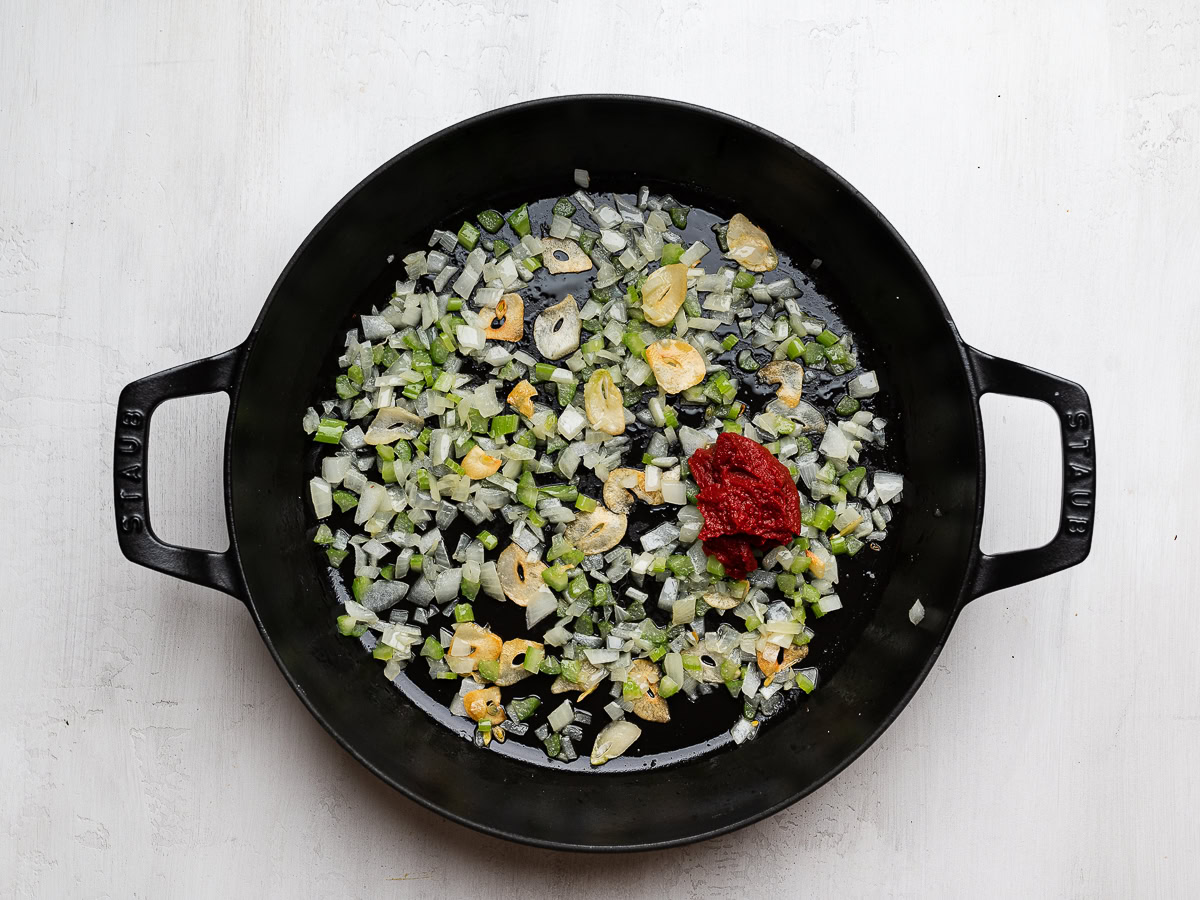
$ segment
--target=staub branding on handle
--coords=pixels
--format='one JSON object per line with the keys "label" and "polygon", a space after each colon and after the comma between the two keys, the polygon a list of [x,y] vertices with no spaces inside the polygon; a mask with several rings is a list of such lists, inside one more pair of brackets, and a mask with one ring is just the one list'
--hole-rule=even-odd
{"label": "staub branding on handle", "polygon": [[144,470],[144,429],[146,417],[143,411],[131,408],[119,410],[117,426],[115,472],[118,482],[116,492],[118,527],[123,534],[140,533],[147,526],[143,514],[144,492],[143,486]]}
{"label": "staub branding on handle", "polygon": [[1064,422],[1069,434],[1065,447],[1065,473],[1070,482],[1068,497],[1068,508],[1064,508],[1065,521],[1064,526],[1069,533],[1079,535],[1090,535],[1094,516],[1095,477],[1091,417],[1087,410],[1073,409],[1066,412]]}

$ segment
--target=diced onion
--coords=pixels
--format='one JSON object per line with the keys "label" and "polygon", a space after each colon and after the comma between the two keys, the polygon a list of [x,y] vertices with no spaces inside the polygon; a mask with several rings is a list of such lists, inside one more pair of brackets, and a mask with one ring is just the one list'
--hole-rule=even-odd
{"label": "diced onion", "polygon": [[818,449],[820,453],[831,459],[846,461],[850,453],[851,448],[849,439],[841,429],[835,427],[826,429],[824,437]]}
{"label": "diced onion", "polygon": [[635,724],[624,719],[612,722],[600,731],[595,740],[590,756],[591,765],[601,765],[608,761],[621,755],[640,737],[641,731],[640,727]]}
{"label": "diced onion", "polygon": [[353,461],[350,456],[335,455],[322,459],[322,476],[330,485],[341,483],[349,471]]}
{"label": "diced onion", "polygon": [[661,486],[664,502],[681,506],[687,503],[686,487],[683,482],[676,480],[668,480],[664,479]]}
{"label": "diced onion", "polygon": [[814,609],[821,615],[843,608],[842,602],[839,596],[835,593],[831,593],[820,598],[813,604]]}
{"label": "diced onion", "polygon": [[573,722],[574,716],[574,711],[569,700],[564,700],[562,704],[555,708],[547,717],[549,725],[554,732],[560,731],[565,727]]}
{"label": "diced onion", "polygon": [[530,629],[541,620],[554,613],[557,609],[557,597],[548,589],[544,588],[535,595],[526,608],[526,624]]}
{"label": "diced onion", "polygon": [[369,340],[376,340],[388,337],[395,332],[395,328],[382,316],[369,316],[363,315],[360,320],[364,335]]}
{"label": "diced onion", "polygon": [[575,406],[567,406],[559,416],[558,421],[558,428],[560,435],[569,441],[573,440],[580,434],[587,423],[585,416]]}
{"label": "diced onion", "polygon": [[875,473],[873,481],[874,489],[878,497],[879,502],[884,503],[890,502],[903,491],[903,477],[895,473],[880,471]]}
{"label": "diced onion", "polygon": [[756,725],[751,721],[740,715],[730,731],[731,736],[736,744],[741,744],[752,737],[757,729]]}
{"label": "diced onion", "polygon": [[709,252],[709,248],[702,242],[695,242],[684,252],[680,258],[680,262],[689,267],[695,264],[705,255]]}
{"label": "diced onion", "polygon": [[692,621],[696,616],[696,598],[693,596],[686,596],[680,598],[675,601],[672,607],[672,625],[686,624]]}
{"label": "diced onion", "polygon": [[332,514],[333,503],[330,483],[320,476],[310,479],[310,495],[316,517],[320,519],[326,518]]}

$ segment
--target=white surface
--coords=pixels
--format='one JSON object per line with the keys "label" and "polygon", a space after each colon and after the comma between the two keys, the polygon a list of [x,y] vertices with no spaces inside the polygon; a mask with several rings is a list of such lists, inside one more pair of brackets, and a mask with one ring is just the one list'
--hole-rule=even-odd
{"label": "white surface", "polygon": [[[486,896],[490,897],[949,896],[1194,896],[1200,888],[1200,688],[1196,505],[1200,222],[1200,22],[1192,2],[928,2],[509,4],[434,2],[395,4],[314,3],[287,11],[269,4],[6,1],[0,14],[0,421],[4,618],[0,659],[0,896]],[[888,733],[830,786],[767,822],[701,846],[621,859],[568,856],[517,848],[445,823],[377,783],[326,736],[287,689],[239,603],[125,563],[113,537],[109,466],[115,396],[128,380],[238,344],[291,251],[328,208],[367,172],[415,140],[471,114],[524,98],[580,91],[644,92],[697,101],[742,116],[792,139],[844,174],[890,218],[928,267],[969,343],[1082,381],[1096,406],[1101,496],[1092,558],[1084,567],[977,601],[965,611],[931,678]],[[990,471],[989,546],[1029,545],[1053,527],[1058,461],[1051,422],[1014,403],[989,410]],[[155,518],[169,539],[220,545],[218,403],[165,406],[155,423]]]}

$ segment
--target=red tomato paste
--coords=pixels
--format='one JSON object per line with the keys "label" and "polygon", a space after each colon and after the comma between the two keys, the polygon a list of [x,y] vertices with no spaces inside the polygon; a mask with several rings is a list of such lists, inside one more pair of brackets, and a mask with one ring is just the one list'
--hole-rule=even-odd
{"label": "red tomato paste", "polygon": [[788,542],[802,530],[798,491],[787,468],[759,443],[737,434],[721,433],[713,447],[696,450],[689,459],[689,466],[699,488],[698,507],[704,517],[704,524],[699,536],[706,552],[722,562],[727,576],[739,580],[758,567],[753,550],[763,551]]}

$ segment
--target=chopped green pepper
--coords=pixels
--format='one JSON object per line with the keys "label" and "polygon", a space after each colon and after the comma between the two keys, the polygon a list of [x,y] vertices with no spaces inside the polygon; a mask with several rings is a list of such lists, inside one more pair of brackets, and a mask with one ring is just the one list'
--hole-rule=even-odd
{"label": "chopped green pepper", "polygon": [[847,395],[842,397],[835,406],[835,412],[840,416],[847,417],[851,416],[859,410],[860,404],[858,400]]}
{"label": "chopped green pepper", "polygon": [[858,490],[866,475],[867,469],[861,466],[850,470],[839,478],[839,483],[846,491],[848,495],[854,495]]}
{"label": "chopped green pepper", "polygon": [[563,659],[561,662],[561,674],[566,680],[576,684],[580,683],[582,664],[582,660],[578,659]]}
{"label": "chopped green pepper", "polygon": [[825,531],[833,524],[835,517],[835,511],[824,503],[818,503],[816,506],[802,511],[802,524],[814,527],[821,531]]}
{"label": "chopped green pepper", "polygon": [[667,565],[675,576],[681,578],[690,577],[694,572],[694,568],[690,559],[687,555],[675,554],[669,557],[667,561]]}
{"label": "chopped green pepper", "polygon": [[359,637],[367,631],[368,627],[366,623],[357,621],[353,616],[347,615],[340,615],[337,620],[337,626],[339,633],[345,636]]}
{"label": "chopped green pepper", "polygon": [[830,347],[839,341],[839,336],[835,333],[828,329],[824,329],[821,333],[816,336],[816,341],[826,348]]}
{"label": "chopped green pepper", "polygon": [[354,397],[361,392],[360,390],[347,375],[339,375],[335,380],[335,388],[337,395],[340,399],[349,399]]}
{"label": "chopped green pepper", "polygon": [[806,342],[803,346],[802,357],[806,365],[813,366],[821,362],[824,358],[824,350],[821,344],[814,342]]}
{"label": "chopped green pepper", "polygon": [[526,651],[522,665],[527,671],[535,673],[539,671],[540,667],[545,656],[544,648],[537,646],[531,646]]}
{"label": "chopped green pepper", "polygon": [[678,263],[685,250],[682,244],[670,243],[664,243],[661,259],[663,265],[670,265]]}
{"label": "chopped green pepper", "polygon": [[507,216],[508,223],[519,236],[524,237],[530,233],[531,227],[528,211],[528,204],[523,204]]}
{"label": "chopped green pepper", "polygon": [[538,497],[538,489],[532,473],[525,471],[521,475],[516,496],[518,501],[531,509],[536,508]]}
{"label": "chopped green pepper", "polygon": [[513,699],[508,705],[506,710],[512,719],[519,722],[528,719],[537,709],[540,705],[540,699],[534,695],[529,697]]}
{"label": "chopped green pepper", "polygon": [[491,234],[495,234],[503,227],[504,219],[502,215],[497,211],[493,209],[488,209],[479,213],[476,218],[485,231]]}
{"label": "chopped green pepper", "polygon": [[478,664],[478,671],[481,677],[486,681],[495,681],[499,676],[499,660],[480,660]]}
{"label": "chopped green pepper", "polygon": [[457,233],[457,237],[458,243],[468,251],[473,250],[477,244],[480,236],[480,230],[468,222],[464,222]]}
{"label": "chopped green pepper", "polygon": [[569,577],[566,569],[557,565],[553,565],[542,571],[542,577],[544,582],[555,591],[563,591],[567,588]]}

